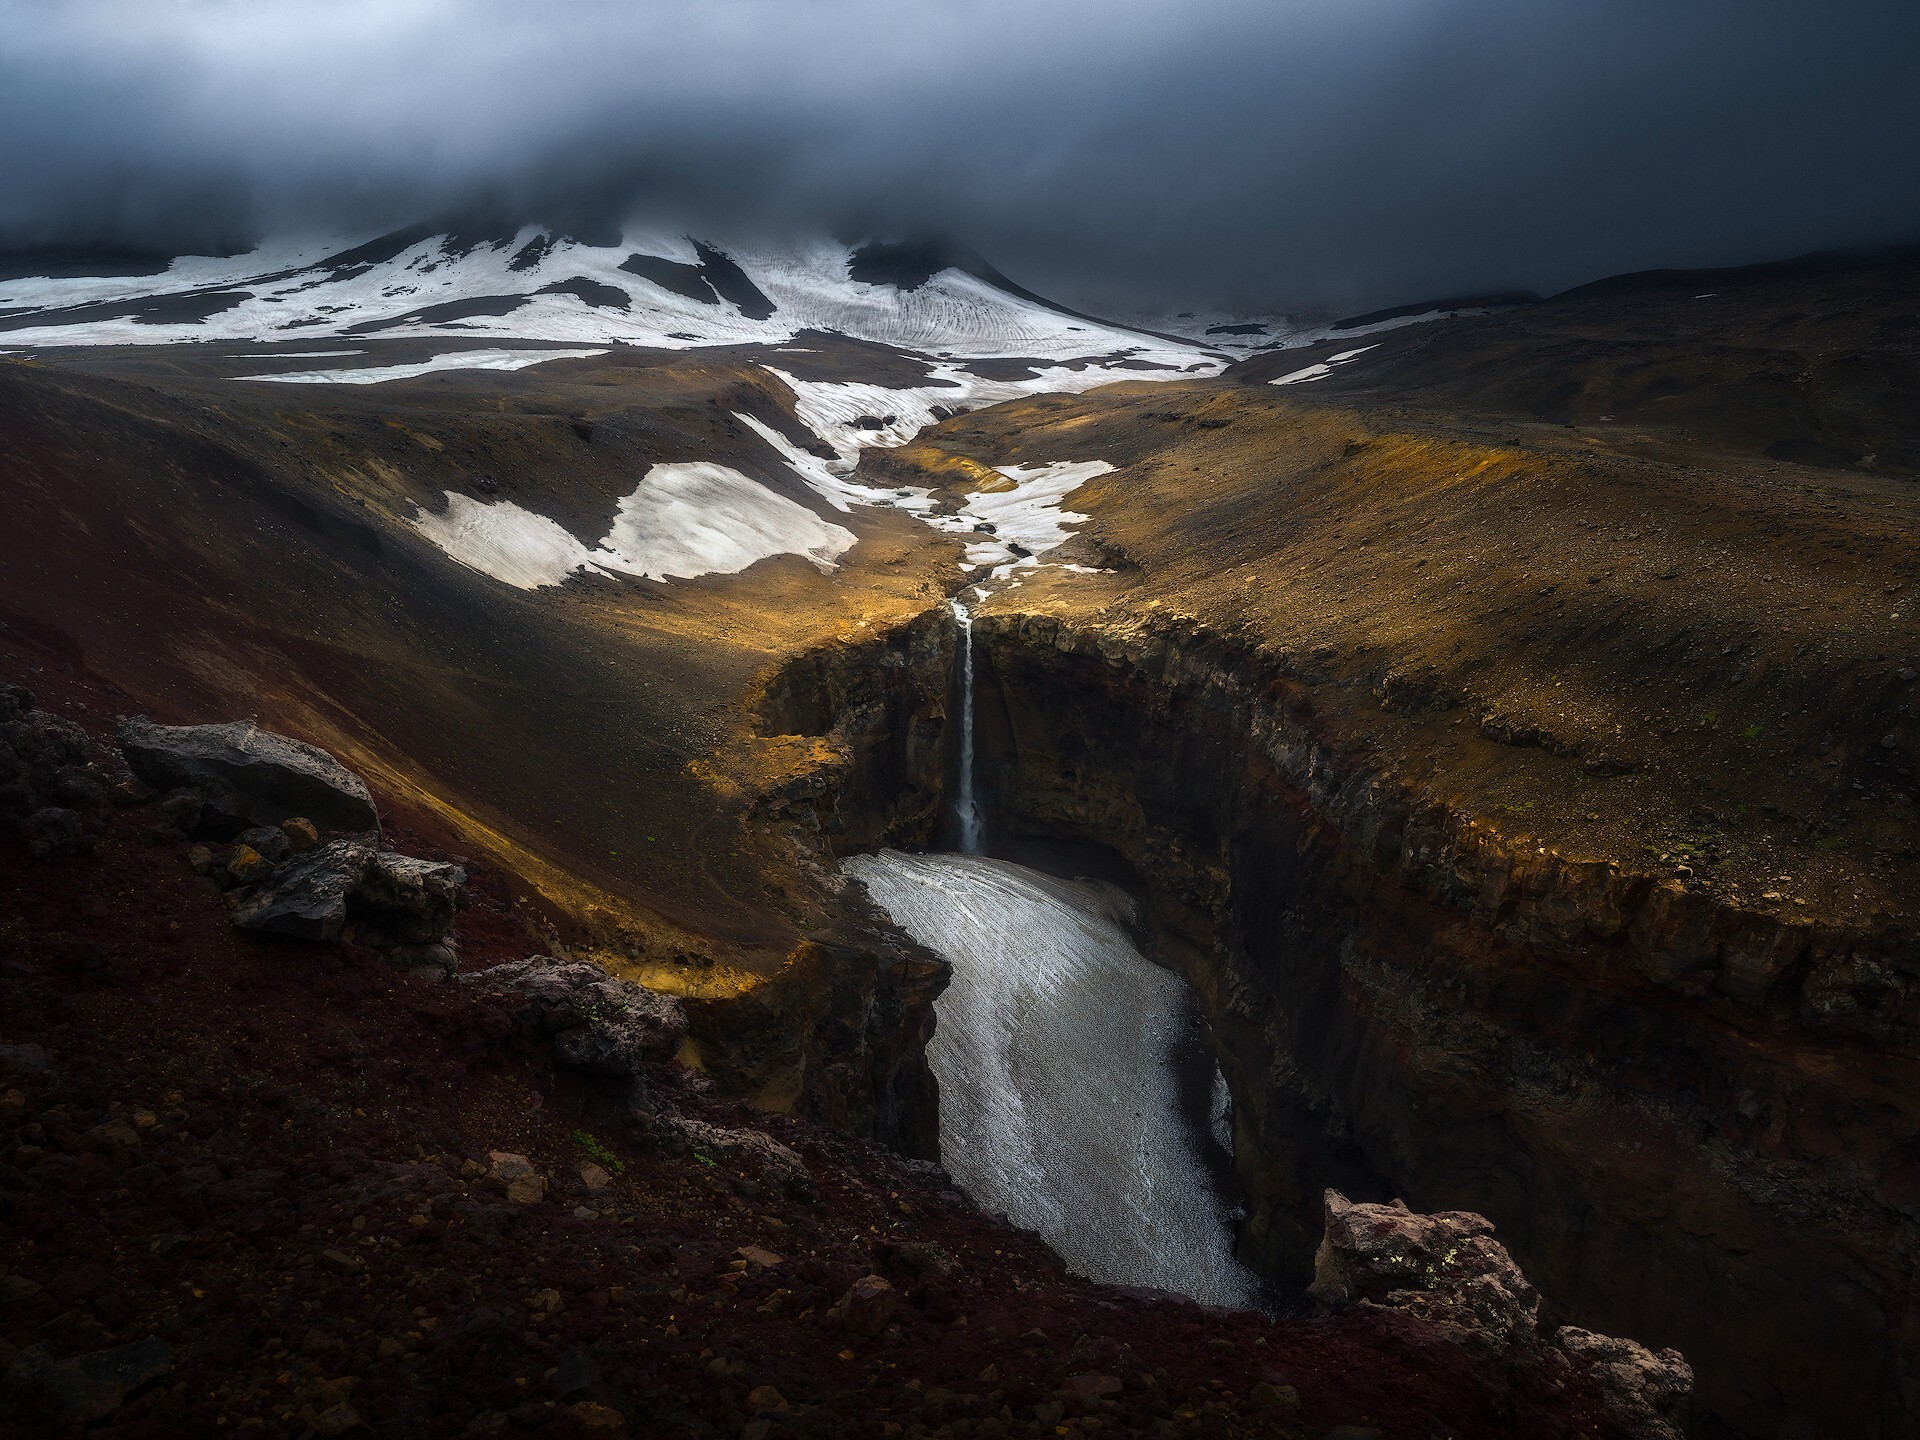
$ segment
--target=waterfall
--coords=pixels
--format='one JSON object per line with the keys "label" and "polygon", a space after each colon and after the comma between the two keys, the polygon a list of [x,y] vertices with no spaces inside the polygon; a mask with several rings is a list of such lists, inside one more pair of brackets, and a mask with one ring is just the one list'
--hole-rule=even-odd
{"label": "waterfall", "polygon": [[960,670],[958,770],[954,811],[958,832],[958,850],[965,854],[984,854],[984,828],[975,793],[974,695],[974,663],[971,612],[957,595],[949,602],[956,621]]}

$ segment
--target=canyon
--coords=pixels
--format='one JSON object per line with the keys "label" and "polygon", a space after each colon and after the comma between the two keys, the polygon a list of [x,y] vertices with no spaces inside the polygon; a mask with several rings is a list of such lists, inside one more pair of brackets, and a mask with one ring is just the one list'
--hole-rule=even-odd
{"label": "canyon", "polygon": [[[432,832],[495,863],[569,951],[681,999],[689,1028],[679,1059],[732,1099],[935,1157],[941,1115],[924,1053],[948,967],[889,923],[841,862],[888,847],[974,849],[952,814],[965,775],[991,852],[1024,841],[1085,846],[1142,899],[1145,951],[1192,986],[1232,1100],[1233,1160],[1248,1201],[1238,1259],[1298,1297],[1325,1225],[1325,1193],[1486,1215],[1561,1322],[1679,1350],[1693,1366],[1699,1434],[1911,1436],[1920,934],[1913,908],[1917,568],[1910,445],[1913,270],[1870,266],[1690,283],[1650,280],[1490,314],[1315,342],[1181,374],[1012,396],[860,449],[849,483],[920,498],[945,529],[904,508],[832,511],[757,425],[821,467],[840,454],[806,415],[807,385],[926,383],[928,366],[841,336],[580,357],[327,390],[232,383],[259,362],[176,347],[44,351],[0,365],[0,445],[18,522],[0,537],[5,622],[50,661],[180,719],[250,715],[331,748]],[[853,538],[828,568],[797,552],[694,578],[588,573],[525,589],[451,559],[415,521],[451,493],[514,502],[591,542],[640,473],[695,457],[757,476]],[[1058,548],[969,559],[993,500],[1058,466],[1077,466]],[[971,665],[970,764],[956,722],[964,667]]]}

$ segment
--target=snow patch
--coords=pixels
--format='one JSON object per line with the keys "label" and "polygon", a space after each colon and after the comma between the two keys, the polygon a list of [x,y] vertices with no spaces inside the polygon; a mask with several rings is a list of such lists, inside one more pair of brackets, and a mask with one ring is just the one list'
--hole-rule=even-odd
{"label": "snow patch", "polygon": [[420,507],[411,525],[457,562],[522,590],[559,585],[573,573],[622,574],[658,580],[736,573],[780,553],[803,556],[825,572],[856,542],[854,534],[727,466],[709,462],[654,465],[632,493],[622,499],[608,534],[592,551],[557,522],[508,501],[484,502],[446,491],[447,511],[437,516]]}
{"label": "snow patch", "polygon": [[764,558],[782,554],[800,555],[827,571],[855,541],[853,533],[727,466],[710,462],[655,465],[632,494],[620,501],[619,514],[594,561],[603,568],[652,579],[690,578],[713,573],[733,574]]}
{"label": "snow patch", "polygon": [[1327,361],[1308,366],[1268,382],[1273,385],[1288,385],[1309,382],[1323,378],[1331,373],[1333,368],[1347,363],[1377,346],[1366,346],[1329,356]]}
{"label": "snow patch", "polygon": [[1021,380],[991,380],[972,375],[955,363],[930,362],[927,385],[897,388],[862,382],[805,381],[773,366],[766,367],[795,393],[795,414],[844,461],[855,462],[862,447],[892,448],[907,444],[921,431],[944,417],[935,410],[956,414],[1011,400],[1052,393],[1080,393],[1108,384],[1154,377],[1166,372],[1115,371],[1088,362],[1075,369],[1064,366],[1039,367],[1033,377]]}
{"label": "snow patch", "polygon": [[[1015,484],[1012,490],[1001,492],[973,492],[957,515],[966,530],[981,522],[995,526],[992,534],[977,534],[965,551],[965,569],[990,567],[991,579],[1000,580],[1020,569],[1037,568],[1041,557],[1061,544],[1089,516],[1061,509],[1063,500],[1088,480],[1112,472],[1115,467],[1106,461],[1057,462],[1035,467],[1013,466],[995,467]],[[1029,553],[1023,556],[1012,548],[1016,545]]]}
{"label": "snow patch", "polygon": [[522,590],[560,584],[571,572],[592,567],[593,554],[556,521],[526,510],[511,501],[483,502],[449,490],[445,514],[436,515],[420,507],[412,526],[457,562]]}
{"label": "snow patch", "polygon": [[471,350],[442,353],[422,362],[352,369],[348,368],[239,376],[235,379],[280,383],[372,384],[413,378],[431,373],[454,370],[484,370],[513,371],[553,360],[588,358],[606,353],[605,349]]}

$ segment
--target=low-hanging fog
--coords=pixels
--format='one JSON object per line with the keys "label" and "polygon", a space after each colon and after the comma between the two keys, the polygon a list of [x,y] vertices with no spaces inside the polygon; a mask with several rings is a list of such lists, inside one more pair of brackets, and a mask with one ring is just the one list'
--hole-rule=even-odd
{"label": "low-hanging fog", "polygon": [[1753,262],[1814,249],[1920,240],[1920,91],[1908,72],[1920,48],[1920,10],[1907,3],[1784,4],[1781,0],[1196,0],[1183,4],[1098,0],[806,0],[541,5],[427,0],[335,0],[331,3],[13,3],[0,11],[0,246],[89,244],[167,251],[233,247],[279,229],[366,231],[446,213],[540,220],[590,233],[630,216],[725,234],[761,227],[957,237],[1033,288],[1083,305],[1368,306],[1494,287],[1556,288],[1635,267]]}

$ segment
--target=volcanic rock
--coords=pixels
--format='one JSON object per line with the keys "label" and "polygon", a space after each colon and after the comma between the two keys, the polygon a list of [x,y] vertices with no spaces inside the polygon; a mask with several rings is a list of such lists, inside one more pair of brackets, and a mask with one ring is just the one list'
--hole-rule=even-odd
{"label": "volcanic rock", "polygon": [[885,1329],[897,1305],[898,1296],[893,1286],[883,1276],[869,1275],[856,1280],[834,1308],[846,1329],[856,1334],[873,1336]]}
{"label": "volcanic rock", "polygon": [[1423,1310],[1506,1342],[1529,1340],[1534,1335],[1541,1297],[1493,1235],[1493,1225],[1483,1217],[1466,1211],[1418,1215],[1398,1200],[1389,1205],[1355,1204],[1331,1189],[1325,1195],[1326,1232],[1315,1258],[1315,1275],[1308,1294],[1333,1309],[1361,1302]]}
{"label": "volcanic rock", "polygon": [[1608,1415],[1626,1434],[1659,1436],[1676,1432],[1669,1422],[1693,1388],[1693,1372],[1679,1352],[1670,1348],[1655,1352],[1630,1339],[1599,1335],[1572,1327],[1561,1327],[1554,1336],[1554,1344],[1565,1353],[1591,1367],[1601,1381]]}
{"label": "volcanic rock", "polygon": [[378,818],[364,782],[323,749],[242,722],[174,727],[136,718],[123,721],[117,734],[128,763],[140,778],[159,789],[190,788],[201,792],[207,804],[200,824],[230,835],[254,825],[274,825],[299,815],[325,830],[355,833],[379,830]]}
{"label": "volcanic rock", "polygon": [[1672,1348],[1654,1352],[1634,1341],[1562,1326],[1548,1344],[1537,1328],[1540,1296],[1498,1241],[1488,1220],[1470,1212],[1413,1213],[1398,1199],[1390,1204],[1354,1204],[1332,1189],[1325,1192],[1326,1232],[1315,1258],[1315,1278],[1307,1293],[1336,1311],[1358,1303],[1403,1311],[1485,1338],[1521,1369],[1549,1368],[1563,1359],[1589,1374],[1620,1433],[1642,1440],[1681,1440],[1675,1414],[1692,1389],[1693,1373],[1683,1356]]}
{"label": "volcanic rock", "polygon": [[443,937],[451,926],[466,880],[462,867],[405,856],[356,841],[336,840],[292,859],[240,901],[231,915],[236,926],[318,940],[339,939],[349,921],[374,928],[381,937],[414,944],[430,943]]}
{"label": "volcanic rock", "polygon": [[765,1178],[790,1190],[803,1189],[811,1182],[805,1164],[795,1151],[759,1130],[724,1127],[682,1116],[663,1116],[664,1131],[678,1139],[685,1148],[710,1158],[723,1157],[734,1163],[750,1165],[760,1170]]}
{"label": "volcanic rock", "polygon": [[0,724],[0,740],[10,747],[20,762],[48,780],[61,765],[86,763],[90,747],[85,733],[76,723],[38,709],[28,711],[17,718]]}
{"label": "volcanic rock", "polygon": [[156,806],[163,820],[177,829],[184,835],[192,835],[199,827],[205,801],[197,790],[180,786],[166,794]]}
{"label": "volcanic rock", "polygon": [[610,1077],[633,1076],[645,1062],[665,1060],[672,1055],[686,1035],[687,1021],[679,1000],[618,977],[586,962],[550,963],[545,957],[535,957],[463,976],[461,982],[521,997],[529,1001],[526,1020],[552,1039],[557,1060],[572,1068]]}
{"label": "volcanic rock", "polygon": [[82,818],[78,812],[62,807],[47,806],[34,811],[25,822],[29,851],[37,858],[51,858],[85,853],[91,849],[91,838],[85,834]]}
{"label": "volcanic rock", "polygon": [[5,1389],[21,1396],[45,1395],[58,1403],[61,1419],[71,1424],[85,1424],[105,1418],[117,1411],[128,1393],[171,1368],[166,1344],[156,1338],[87,1354],[72,1360],[57,1360],[38,1345],[23,1350],[5,1374]]}
{"label": "volcanic rock", "polygon": [[508,1199],[516,1203],[527,1204],[538,1203],[545,1195],[546,1181],[524,1155],[496,1151],[489,1154],[490,1165],[487,1177],[503,1188]]}

